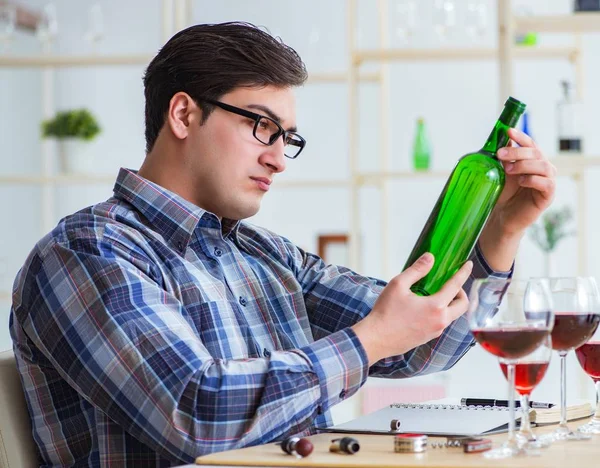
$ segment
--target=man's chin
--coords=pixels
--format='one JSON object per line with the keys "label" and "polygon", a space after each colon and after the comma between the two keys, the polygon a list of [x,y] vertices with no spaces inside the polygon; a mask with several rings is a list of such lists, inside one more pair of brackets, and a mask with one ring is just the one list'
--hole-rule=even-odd
{"label": "man's chin", "polygon": [[238,207],[238,209],[231,211],[231,216],[224,216],[227,218],[234,220],[241,220],[249,218],[257,214],[260,208],[260,203],[256,203],[258,204],[252,206]]}

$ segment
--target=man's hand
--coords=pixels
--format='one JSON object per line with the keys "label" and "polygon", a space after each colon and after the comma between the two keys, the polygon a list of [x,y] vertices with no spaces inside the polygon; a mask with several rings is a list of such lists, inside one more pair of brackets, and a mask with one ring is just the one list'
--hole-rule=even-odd
{"label": "man's hand", "polygon": [[471,261],[466,262],[456,274],[434,295],[422,297],[413,293],[409,288],[430,271],[434,263],[433,255],[427,252],[402,273],[392,279],[382,292],[368,316],[352,327],[366,351],[370,365],[383,358],[404,353],[439,336],[448,325],[463,314],[467,310],[468,300],[462,286],[468,278],[473,266]]}
{"label": "man's hand", "polygon": [[544,210],[550,205],[554,197],[555,187],[556,168],[547,160],[531,138],[517,129],[509,129],[508,134],[512,141],[518,143],[521,147],[511,146],[499,150],[497,154],[505,169],[506,175],[505,187],[480,237],[479,243],[483,254],[490,266],[495,270],[504,271],[508,270],[512,264],[520,241],[526,229],[536,221]]}

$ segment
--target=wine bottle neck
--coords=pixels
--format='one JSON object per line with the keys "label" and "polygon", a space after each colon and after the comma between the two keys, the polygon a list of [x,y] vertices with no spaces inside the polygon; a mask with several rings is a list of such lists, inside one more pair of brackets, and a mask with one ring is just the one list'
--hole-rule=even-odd
{"label": "wine bottle neck", "polygon": [[510,139],[508,135],[508,129],[516,126],[519,119],[525,110],[525,105],[522,103],[511,98],[509,98],[505,105],[503,110],[492,131],[481,151],[488,154],[492,157],[496,158],[496,152],[501,148],[506,146]]}

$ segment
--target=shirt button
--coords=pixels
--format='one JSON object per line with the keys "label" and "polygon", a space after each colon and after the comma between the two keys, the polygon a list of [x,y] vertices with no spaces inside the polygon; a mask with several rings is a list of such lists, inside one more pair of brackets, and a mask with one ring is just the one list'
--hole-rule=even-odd
{"label": "shirt button", "polygon": [[214,251],[214,255],[217,257],[221,257],[223,252],[222,251],[221,249],[217,248],[215,248]]}
{"label": "shirt button", "polygon": [[340,400],[341,399],[344,399],[346,395],[346,391],[344,390],[342,390],[339,395]]}
{"label": "shirt button", "polygon": [[243,306],[245,307],[247,305],[247,301],[244,297],[240,296],[239,299],[239,303]]}
{"label": "shirt button", "polygon": [[182,242],[178,242],[177,245],[179,251],[182,252],[184,251],[183,243]]}
{"label": "shirt button", "polygon": [[266,348],[263,349],[263,354],[265,357],[269,357],[271,356],[271,352]]}
{"label": "shirt button", "polygon": [[317,408],[317,414],[320,415],[323,413],[322,407],[319,405]]}

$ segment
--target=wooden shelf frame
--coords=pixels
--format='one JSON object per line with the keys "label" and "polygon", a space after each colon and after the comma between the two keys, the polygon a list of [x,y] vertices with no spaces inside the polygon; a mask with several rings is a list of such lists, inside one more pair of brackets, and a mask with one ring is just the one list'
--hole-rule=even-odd
{"label": "wooden shelf frame", "polygon": [[[409,48],[399,49],[395,48],[367,49],[358,50],[353,53],[353,61],[357,66],[365,62],[380,61],[468,61],[493,60],[498,59],[498,48],[483,48],[465,47],[463,48]],[[554,47],[521,46],[515,48],[515,58],[531,60],[535,59],[564,58],[573,60],[579,52],[578,48],[570,46]]]}
{"label": "wooden shelf frame", "polygon": [[538,33],[600,33],[600,12],[577,12],[570,14],[562,15],[540,16],[518,16],[514,17],[514,27],[517,32],[523,32],[534,31]]}

